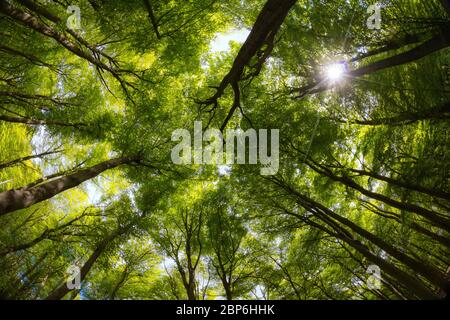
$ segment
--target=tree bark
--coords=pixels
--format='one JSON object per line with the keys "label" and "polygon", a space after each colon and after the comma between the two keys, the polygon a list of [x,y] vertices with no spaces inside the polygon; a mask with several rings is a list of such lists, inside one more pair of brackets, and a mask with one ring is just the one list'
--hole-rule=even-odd
{"label": "tree bark", "polygon": [[323,212],[330,217],[350,228],[354,232],[364,238],[376,245],[390,255],[403,263],[416,272],[423,275],[427,279],[435,285],[443,289],[448,293],[450,293],[450,283],[440,271],[424,263],[412,258],[372,233],[362,228],[349,220],[335,213],[331,210],[312,200],[308,199]]}
{"label": "tree bark", "polygon": [[261,11],[256,20],[248,37],[242,46],[234,61],[231,69],[227,75],[223,79],[219,87],[220,88],[219,92],[222,92],[230,83],[239,81],[244,69],[249,63],[252,58],[256,55],[258,50],[265,44],[267,39],[273,34],[276,34],[292,7],[296,2],[296,0],[268,0]]}
{"label": "tree bark", "polygon": [[[315,216],[335,230],[341,230],[342,238],[354,239],[347,243],[355,248],[360,246],[357,241],[350,233],[340,226],[341,223],[360,236],[374,244],[399,261],[403,263],[414,271],[422,275],[432,283],[446,292],[447,294],[450,293],[450,281],[438,270],[424,263],[422,263],[412,258],[386,242],[377,236],[353,223],[349,220],[341,216],[305,195],[298,192],[288,185],[278,183],[278,185],[282,187],[298,199],[298,203],[306,209],[314,213]],[[366,256],[367,252],[360,252]],[[378,257],[376,257],[380,260],[385,261]]]}
{"label": "tree bark", "polygon": [[162,38],[160,33],[158,29],[158,24],[155,17],[152,6],[150,0],[143,0],[145,6],[148,13],[148,17],[157,37],[157,39],[161,39]]}
{"label": "tree bark", "polygon": [[[14,7],[4,0],[0,0],[0,11],[6,15],[21,23],[46,36],[51,37],[67,49],[76,55],[86,60],[101,69],[105,70],[109,72],[117,79],[121,81],[116,71],[114,70],[104,63],[85,52],[76,46],[68,39],[62,34],[56,31],[52,28],[42,23],[35,17],[19,9]],[[54,19],[58,19],[59,20],[56,16]]]}
{"label": "tree bark", "polygon": [[[450,247],[450,238],[443,236],[424,227],[414,222],[406,223],[406,226],[411,228],[420,234],[428,237],[437,242],[442,244],[447,247]],[[372,212],[387,219],[390,219],[400,224],[403,224],[400,215],[389,211],[384,210],[373,204],[368,201],[363,200],[359,200],[365,203],[362,204],[363,207]]]}
{"label": "tree bark", "polygon": [[[394,265],[371,252],[369,248],[354,237],[341,227],[329,221],[329,219],[323,219],[323,216],[318,218],[332,229],[329,229],[309,219],[305,219],[296,214],[287,212],[289,214],[295,216],[305,223],[322,231],[346,243],[369,261],[379,266],[382,271],[389,275],[407,289],[412,291],[417,296],[421,299],[431,300],[439,298],[420,281]],[[302,204],[307,210],[311,210],[311,206],[306,204]]]}
{"label": "tree bark", "polygon": [[110,300],[115,300],[118,290],[122,287],[126,280],[128,276],[128,267],[126,267],[121,276],[119,280],[114,287],[110,295]]}
{"label": "tree bark", "polygon": [[357,173],[364,176],[368,176],[373,178],[379,180],[386,182],[392,185],[411,190],[415,191],[429,195],[433,197],[438,197],[446,200],[450,200],[450,194],[446,192],[438,190],[431,189],[418,185],[413,184],[411,183],[403,182],[399,180],[384,176],[380,174],[373,172],[364,170],[350,169],[351,172]]}
{"label": "tree bark", "polygon": [[450,39],[449,34],[443,33],[436,36],[412,49],[394,56],[376,62],[369,65],[350,72],[349,77],[359,77],[389,68],[409,63],[415,61],[448,47],[450,44]]}
{"label": "tree bark", "polygon": [[[32,1],[28,0],[18,0],[29,9],[57,24],[59,24],[63,21],[59,17],[53,14],[44,7],[39,5]],[[111,57],[100,50],[98,50],[96,46],[92,45],[88,42],[72,29],[66,28],[65,31],[67,32],[81,44],[91,51],[100,56],[107,58],[112,64],[117,65],[116,61]]]}
{"label": "tree bark", "polygon": [[403,203],[378,193],[370,191],[364,188],[353,180],[348,177],[344,175],[340,177],[336,175],[330,170],[324,166],[312,161],[306,161],[306,164],[312,169],[317,172],[326,176],[335,181],[340,182],[347,186],[352,188],[358,191],[362,194],[373,199],[381,201],[389,205],[398,209],[407,211],[415,213],[421,216],[429,221],[429,222],[438,227],[449,232],[450,232],[450,220],[439,215],[434,212],[416,205],[411,204],[407,203]]}
{"label": "tree bark", "polygon": [[[266,43],[268,45],[266,50],[261,56],[256,66],[255,74],[258,74],[262,66],[270,54],[273,47],[273,42],[278,31],[289,12],[297,0],[268,0],[265,4],[258,16],[253,26],[249,35],[239,51],[230,70],[221,81],[214,96],[213,96],[200,104],[213,105],[215,109],[218,104],[217,100],[222,96],[229,85],[232,85],[235,95],[235,100],[237,100],[238,84],[243,74],[245,67],[249,65],[251,60]],[[236,109],[239,105],[239,101],[235,101],[221,127],[225,127]]]}
{"label": "tree bark", "polygon": [[116,167],[123,164],[129,164],[133,162],[138,162],[140,158],[134,157],[124,157],[105,161],[87,169],[79,170],[79,171],[42,184],[40,185],[29,188],[13,189],[6,191],[0,193],[0,216],[20,209],[26,208],[50,198],[64,191],[75,187],[86,181],[95,177],[105,171]]}
{"label": "tree bark", "polygon": [[[86,262],[80,270],[80,283],[82,283],[93,266],[96,261],[114,239],[127,232],[133,225],[131,223],[117,230],[108,236],[99,243]],[[62,284],[48,295],[44,300],[59,300],[63,298],[66,294],[70,292],[75,289],[69,289],[66,282]]]}
{"label": "tree bark", "polygon": [[195,277],[195,270],[191,270],[187,273],[189,273],[188,280],[188,285],[186,289],[187,291],[188,299],[191,300],[197,300],[196,290]]}
{"label": "tree bark", "polygon": [[[93,252],[87,261],[83,266],[80,271],[80,281],[82,282],[96,261],[106,248],[108,243],[112,239],[108,238],[108,242],[105,241],[101,242]],[[65,281],[62,285],[50,293],[44,300],[59,300],[63,298],[67,294],[74,289],[69,289]]]}
{"label": "tree bark", "polygon": [[397,281],[404,287],[413,292],[415,296],[417,296],[421,299],[429,300],[439,298],[435,294],[420,281],[394,265],[371,252],[369,248],[351,235],[347,235],[347,232],[340,227],[333,224],[330,225],[326,220],[324,222],[337,232],[334,232],[314,222],[307,220],[306,223],[323,231],[343,241],[358,252],[369,261],[379,266],[381,270]]}

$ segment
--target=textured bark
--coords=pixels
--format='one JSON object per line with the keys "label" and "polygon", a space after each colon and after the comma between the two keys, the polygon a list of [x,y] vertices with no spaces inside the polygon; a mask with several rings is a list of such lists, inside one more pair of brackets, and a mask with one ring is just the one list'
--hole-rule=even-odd
{"label": "textured bark", "polygon": [[[110,72],[113,76],[119,80],[118,74],[114,70],[104,63],[85,52],[79,48],[61,33],[46,25],[41,22],[35,17],[19,9],[14,7],[4,0],[0,0],[0,12],[1,12],[19,22],[48,37],[52,38],[67,49],[76,55],[88,61],[99,68]],[[55,17],[56,21],[59,21],[59,19]]]}
{"label": "textured bark", "polygon": [[309,167],[318,173],[328,177],[333,180],[341,183],[358,191],[362,194],[373,199],[378,200],[398,209],[415,213],[421,216],[437,227],[450,232],[450,220],[441,216],[430,210],[412,204],[400,202],[378,193],[367,190],[353,180],[346,176],[338,176],[324,166],[310,160],[305,162]]}
{"label": "textured bark", "polygon": [[249,65],[252,58],[256,56],[258,52],[262,49],[265,44],[268,48],[261,54],[258,63],[254,66],[255,70],[252,75],[257,75],[273,49],[273,43],[276,35],[283,22],[291,9],[297,0],[268,0],[263,7],[256,20],[249,35],[237,55],[230,70],[221,81],[214,96],[200,103],[207,105],[213,105],[215,109],[218,103],[217,101],[224,93],[228,86],[232,85],[235,95],[235,101],[221,127],[225,128],[227,124],[234,112],[240,105],[238,94],[238,83],[241,79],[243,75],[245,67]]}
{"label": "textured bark", "polygon": [[128,267],[127,265],[121,276],[119,280],[114,287],[112,291],[110,296],[110,300],[115,300],[118,290],[122,287],[128,277]]}
{"label": "textured bark", "polygon": [[403,182],[399,180],[388,177],[382,175],[377,173],[364,170],[350,169],[350,171],[364,176],[368,176],[373,178],[379,180],[386,182],[392,185],[415,191],[422,193],[427,194],[434,197],[438,197],[446,200],[450,200],[450,194],[443,191],[426,188],[419,185],[416,185],[412,183]]}
{"label": "textured bark", "polygon": [[[22,4],[31,10],[57,24],[62,23],[62,20],[57,16],[53,14],[44,7],[39,5],[32,1],[28,0],[19,0]],[[113,58],[104,53],[104,52],[97,49],[96,46],[92,45],[83,38],[77,33],[73,30],[66,28],[65,31],[69,33],[73,37],[80,43],[93,52],[108,59],[112,63],[116,64]]]}
{"label": "textured bark", "polygon": [[[324,223],[328,225],[331,229],[325,227],[308,219],[304,219],[297,215],[290,213],[293,215],[305,222],[305,223],[341,240],[354,249],[369,261],[379,266],[381,270],[394,279],[405,288],[412,292],[421,299],[431,300],[439,297],[428,288],[419,280],[387,261],[375,254],[365,245],[355,238],[345,230],[328,219],[321,217],[320,218]],[[309,210],[313,208],[311,206],[303,203],[302,206],[306,207]]]}
{"label": "textured bark", "polygon": [[150,0],[143,0],[145,6],[148,13],[148,17],[151,24],[158,39],[160,39],[162,38],[160,33],[158,29],[158,24],[156,20]]}
{"label": "textured bark", "polygon": [[[334,230],[339,230],[338,235],[343,239],[350,239],[347,243],[356,249],[361,247],[362,244],[354,238],[352,234],[342,227],[342,225],[349,228],[353,232],[377,246],[393,257],[407,266],[412,270],[423,276],[432,283],[446,292],[447,294],[450,293],[450,282],[440,271],[426,264],[412,258],[386,242],[382,239],[345,218],[335,213],[321,204],[298,192],[289,186],[282,183],[277,184],[282,187],[292,194],[298,199],[298,203],[306,209],[314,213],[316,217],[328,225]],[[359,251],[368,258],[373,255],[363,250]],[[384,259],[377,257],[376,261],[382,261],[388,264]],[[404,275],[400,275],[402,279],[407,280]],[[393,272],[392,266],[387,266]]]}
{"label": "textured bark", "polygon": [[222,81],[219,87],[219,92],[222,92],[230,83],[239,81],[246,66],[249,65],[250,60],[252,59],[266,42],[267,39],[276,34],[292,7],[296,2],[296,0],[268,0],[256,20],[248,37],[242,46],[234,61],[231,69]]}
{"label": "textured bark", "polygon": [[88,180],[97,176],[103,172],[123,164],[129,164],[140,160],[136,157],[125,157],[105,161],[99,164],[59,178],[30,188],[13,189],[6,191],[0,193],[0,216],[17,210],[29,207],[35,204],[48,199],[64,191],[75,187]]}
{"label": "textured bark", "polygon": [[[97,260],[101,255],[107,248],[110,243],[116,238],[122,235],[128,231],[134,224],[129,224],[117,230],[108,236],[99,243],[86,262],[80,270],[80,282],[83,282]],[[48,295],[44,300],[59,300],[63,298],[68,293],[76,289],[69,289],[66,282],[62,284]]]}
{"label": "textured bark", "polygon": [[[104,241],[100,243],[83,266],[80,271],[80,281],[82,282],[96,261],[100,256],[106,248],[109,241],[113,240],[108,237],[108,242]],[[49,294],[44,300],[58,300],[62,299],[65,295],[73,290],[68,288],[67,283],[63,283],[63,284]]]}

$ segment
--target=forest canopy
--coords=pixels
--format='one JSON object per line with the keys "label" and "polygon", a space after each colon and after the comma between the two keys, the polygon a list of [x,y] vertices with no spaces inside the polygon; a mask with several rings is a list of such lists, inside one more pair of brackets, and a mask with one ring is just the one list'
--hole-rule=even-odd
{"label": "forest canopy", "polygon": [[297,300],[390,300],[445,299],[450,295],[450,0],[221,0],[0,0],[0,299],[37,300],[83,299],[102,300],[138,299],[161,300],[266,299]]}

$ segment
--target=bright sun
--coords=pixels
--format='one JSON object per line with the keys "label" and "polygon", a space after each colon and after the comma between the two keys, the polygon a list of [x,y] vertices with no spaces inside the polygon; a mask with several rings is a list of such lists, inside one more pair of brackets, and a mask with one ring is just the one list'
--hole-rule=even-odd
{"label": "bright sun", "polygon": [[333,82],[336,82],[342,79],[346,71],[346,67],[345,64],[341,63],[334,63],[327,66],[326,66],[325,70],[327,79]]}

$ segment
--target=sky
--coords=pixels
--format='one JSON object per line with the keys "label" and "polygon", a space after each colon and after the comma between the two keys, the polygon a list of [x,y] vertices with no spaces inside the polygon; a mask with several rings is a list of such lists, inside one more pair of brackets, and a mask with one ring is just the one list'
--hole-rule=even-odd
{"label": "sky", "polygon": [[246,39],[250,32],[250,30],[244,29],[233,29],[227,32],[217,34],[213,40],[210,45],[210,53],[214,53],[227,51],[230,49],[229,42],[234,41],[239,43],[243,43]]}

